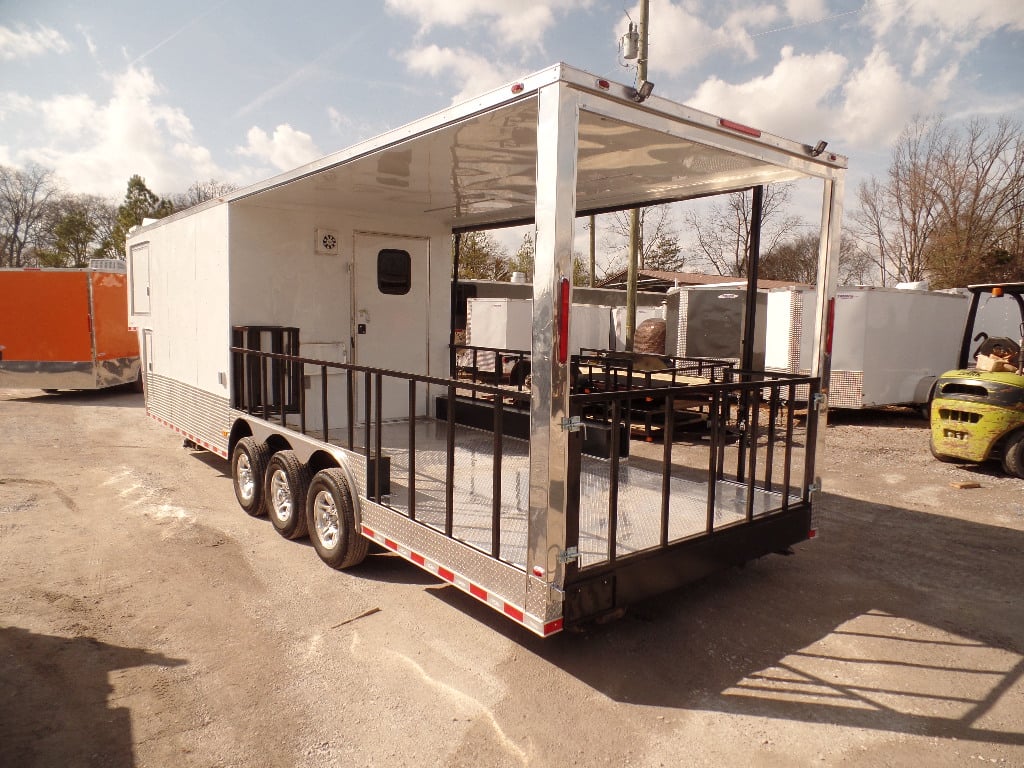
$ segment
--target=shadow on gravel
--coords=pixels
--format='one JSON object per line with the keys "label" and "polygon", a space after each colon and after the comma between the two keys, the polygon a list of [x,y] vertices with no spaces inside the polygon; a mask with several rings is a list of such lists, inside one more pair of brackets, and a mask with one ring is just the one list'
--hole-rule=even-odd
{"label": "shadow on gravel", "polygon": [[144,401],[142,393],[134,390],[130,384],[101,390],[62,390],[51,392],[46,392],[39,390],[25,390],[23,395],[4,401],[14,403],[21,401],[58,406],[88,405],[96,407],[144,408]]}
{"label": "shadow on gravel", "polygon": [[134,764],[130,710],[113,705],[107,700],[112,690],[109,680],[110,671],[145,665],[178,666],[186,662],[143,650],[106,644],[89,637],[68,638],[38,634],[16,627],[0,627],[0,754],[0,765],[24,768],[35,766],[103,766],[107,768],[131,768]]}
{"label": "shadow on gravel", "polygon": [[797,546],[795,557],[770,556],[635,607],[620,621],[542,640],[511,624],[453,588],[440,588],[434,593],[613,700],[635,704],[719,712],[1009,745],[1024,746],[1021,705],[1024,686],[1024,532],[826,495],[818,502],[831,511],[819,539]]}

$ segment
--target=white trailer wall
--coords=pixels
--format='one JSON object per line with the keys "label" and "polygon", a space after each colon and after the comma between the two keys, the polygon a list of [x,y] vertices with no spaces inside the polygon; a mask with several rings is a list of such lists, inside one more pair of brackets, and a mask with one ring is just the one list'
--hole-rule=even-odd
{"label": "white trailer wall", "polygon": [[[927,402],[931,386],[940,373],[955,367],[968,306],[966,296],[952,293],[857,286],[840,288],[836,295],[833,331],[830,407],[855,408],[897,404],[922,404]],[[814,306],[816,291],[810,287],[769,291],[767,369],[806,374],[812,354],[811,333],[802,333],[808,309]]]}
{"label": "white trailer wall", "polygon": [[[403,345],[428,344],[427,369],[408,372],[447,376],[450,301],[451,235],[433,222],[375,220],[325,208],[271,209],[242,201],[233,206],[230,244],[234,254],[231,276],[230,325],[280,325],[300,328],[300,355],[332,362],[354,362],[352,340],[355,333],[352,277],[356,232],[389,233],[401,237],[424,237],[429,239],[427,326],[408,329],[412,335],[392,340],[399,354]],[[307,422],[314,426],[321,421],[320,367],[307,366]],[[331,426],[343,426],[345,390],[340,381],[344,373],[329,373]],[[336,248],[328,251],[318,244],[326,232],[338,242]],[[400,366],[388,366],[400,370],[409,370]]]}
{"label": "white trailer wall", "polygon": [[[228,321],[228,207],[222,204],[191,215],[170,226],[156,227],[143,237],[129,239],[129,254],[148,250],[148,276],[141,268],[133,283],[133,294],[148,295],[150,305],[131,308],[131,323],[145,332],[149,339],[144,348],[146,372],[175,380],[225,399],[229,397],[228,385],[230,332]],[[148,278],[148,294],[143,288]]]}

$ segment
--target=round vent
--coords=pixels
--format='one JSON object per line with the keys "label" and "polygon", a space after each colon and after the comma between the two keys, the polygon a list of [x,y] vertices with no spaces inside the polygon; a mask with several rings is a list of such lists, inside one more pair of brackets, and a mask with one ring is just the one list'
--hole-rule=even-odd
{"label": "round vent", "polygon": [[322,254],[327,254],[332,255],[338,252],[340,242],[338,233],[333,230],[321,229],[317,229],[316,236],[316,252]]}

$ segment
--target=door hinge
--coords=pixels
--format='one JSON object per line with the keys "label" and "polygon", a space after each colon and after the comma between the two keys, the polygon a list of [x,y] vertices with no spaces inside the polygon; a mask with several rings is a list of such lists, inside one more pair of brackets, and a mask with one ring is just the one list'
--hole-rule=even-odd
{"label": "door hinge", "polygon": [[826,400],[826,396],[819,392],[820,393],[815,393],[812,399],[812,404],[815,409],[819,408]]}
{"label": "door hinge", "polygon": [[562,417],[561,424],[562,430],[566,432],[576,432],[582,430],[582,420],[580,416],[574,416],[572,417]]}
{"label": "door hinge", "polygon": [[807,489],[809,493],[819,492],[823,489],[819,483],[810,483]]}
{"label": "door hinge", "polygon": [[579,551],[577,547],[569,547],[569,548],[559,553],[557,557],[557,562],[564,564],[575,561],[579,559]]}

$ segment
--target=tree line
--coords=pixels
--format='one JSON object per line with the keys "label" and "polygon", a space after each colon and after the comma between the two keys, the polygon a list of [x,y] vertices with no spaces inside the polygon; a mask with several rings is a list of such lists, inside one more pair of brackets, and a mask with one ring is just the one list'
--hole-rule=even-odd
{"label": "tree line", "polygon": [[125,259],[125,239],[131,228],[148,218],[159,218],[231,191],[234,186],[213,180],[193,183],[186,192],[161,197],[150,190],[141,176],[133,175],[128,181],[124,200],[120,204],[101,196],[67,192],[60,185],[53,170],[35,164],[23,169],[0,165],[0,267],[85,267],[92,258]]}

